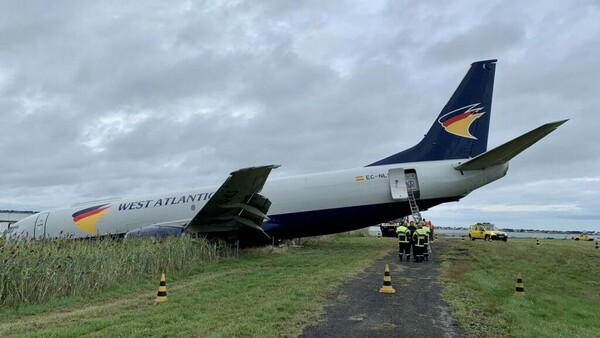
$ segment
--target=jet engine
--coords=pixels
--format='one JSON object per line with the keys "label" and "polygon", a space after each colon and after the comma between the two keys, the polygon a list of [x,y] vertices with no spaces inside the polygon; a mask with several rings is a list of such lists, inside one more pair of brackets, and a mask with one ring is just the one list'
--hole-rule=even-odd
{"label": "jet engine", "polygon": [[125,238],[147,237],[151,237],[164,238],[170,236],[181,236],[184,231],[184,226],[180,225],[175,225],[152,225],[131,230],[125,234]]}

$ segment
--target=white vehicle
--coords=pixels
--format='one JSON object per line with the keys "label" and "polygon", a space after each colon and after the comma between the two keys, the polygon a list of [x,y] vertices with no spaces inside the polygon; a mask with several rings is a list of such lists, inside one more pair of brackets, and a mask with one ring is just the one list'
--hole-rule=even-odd
{"label": "white vehicle", "polygon": [[567,120],[545,124],[494,149],[487,151],[487,145],[496,60],[474,62],[466,75],[423,139],[413,147],[362,167],[286,178],[267,179],[275,165],[247,168],[234,171],[222,185],[179,192],[95,201],[43,212],[27,217],[12,226],[9,235],[14,238],[42,239],[66,236],[76,238],[111,235],[128,236],[160,235],[190,233],[222,237],[244,241],[293,238],[342,232],[365,227],[409,215],[408,191],[412,191],[421,211],[442,203],[460,200],[474,190],[507,175],[509,160],[557,128]]}

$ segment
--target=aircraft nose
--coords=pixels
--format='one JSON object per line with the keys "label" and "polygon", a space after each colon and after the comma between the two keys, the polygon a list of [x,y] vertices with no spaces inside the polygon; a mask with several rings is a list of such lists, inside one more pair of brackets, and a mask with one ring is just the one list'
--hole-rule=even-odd
{"label": "aircraft nose", "polygon": [[5,238],[12,239],[29,239],[33,237],[34,231],[34,227],[37,214],[36,215],[32,215],[25,218],[11,225],[5,232]]}

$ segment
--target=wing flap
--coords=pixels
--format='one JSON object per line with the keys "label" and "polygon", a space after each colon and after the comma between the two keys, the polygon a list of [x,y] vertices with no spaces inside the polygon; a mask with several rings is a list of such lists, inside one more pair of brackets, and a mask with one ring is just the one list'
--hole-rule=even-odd
{"label": "wing flap", "polygon": [[455,169],[460,170],[481,170],[489,167],[506,163],[526,149],[540,140],[555,130],[561,125],[568,121],[568,119],[564,120],[548,123],[541,126],[510,141],[504,144],[484,153],[456,166]]}
{"label": "wing flap", "polygon": [[231,173],[226,180],[207,203],[195,216],[186,227],[187,231],[197,233],[234,231],[244,227],[250,227],[262,231],[260,227],[264,221],[268,219],[267,213],[271,203],[267,198],[259,194],[263,187],[272,169],[278,168],[277,164],[257,167],[245,168]]}

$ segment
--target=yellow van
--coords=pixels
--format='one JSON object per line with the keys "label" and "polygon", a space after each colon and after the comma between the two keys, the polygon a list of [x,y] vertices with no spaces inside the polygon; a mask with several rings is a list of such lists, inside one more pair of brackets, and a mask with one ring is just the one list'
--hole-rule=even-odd
{"label": "yellow van", "polygon": [[476,239],[483,239],[487,241],[500,240],[507,241],[508,237],[506,233],[499,230],[495,228],[493,224],[489,223],[477,223],[469,227],[469,238],[474,241]]}
{"label": "yellow van", "polygon": [[591,241],[595,240],[594,239],[584,234],[577,234],[579,235],[572,236],[571,239],[574,240]]}

